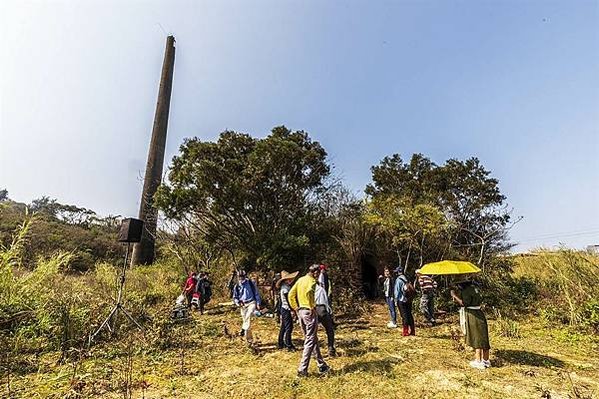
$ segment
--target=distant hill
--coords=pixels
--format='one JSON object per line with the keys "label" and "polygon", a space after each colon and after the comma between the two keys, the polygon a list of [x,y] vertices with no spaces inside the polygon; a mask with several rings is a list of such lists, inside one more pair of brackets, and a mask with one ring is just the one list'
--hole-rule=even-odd
{"label": "distant hill", "polygon": [[97,261],[115,261],[123,257],[123,248],[115,239],[120,223],[120,217],[116,216],[101,217],[91,210],[71,205],[65,205],[47,197],[43,197],[28,204],[20,203],[6,198],[0,202],[0,244],[5,247],[9,246],[15,232],[24,222],[28,218],[34,218],[26,240],[25,257],[23,261],[25,267],[33,267],[35,260],[40,257],[47,257],[59,251],[69,251],[75,255],[68,269],[75,271],[84,271],[92,268]]}

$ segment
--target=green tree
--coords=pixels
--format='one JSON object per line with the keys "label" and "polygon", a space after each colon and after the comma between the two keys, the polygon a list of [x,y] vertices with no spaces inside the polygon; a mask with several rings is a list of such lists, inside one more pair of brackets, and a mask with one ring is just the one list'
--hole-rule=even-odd
{"label": "green tree", "polygon": [[392,239],[392,243],[399,253],[403,253],[407,263],[414,248],[420,253],[420,263],[428,258],[458,257],[471,259],[484,266],[487,257],[510,248],[507,235],[510,225],[510,214],[505,203],[505,196],[501,194],[497,179],[491,177],[489,171],[485,169],[476,157],[463,161],[451,159],[440,167],[421,154],[414,154],[409,162],[404,162],[398,153],[383,159],[380,164],[372,167],[373,182],[367,186],[366,192],[370,200],[368,211],[370,221],[379,225]]}
{"label": "green tree", "polygon": [[272,129],[271,134],[262,139],[256,139],[246,134],[224,131],[216,142],[204,142],[197,138],[186,140],[180,149],[180,154],[173,159],[167,182],[160,187],[156,196],[156,204],[165,214],[166,218],[190,224],[209,243],[235,254],[240,266],[268,268],[302,264],[310,256],[314,216],[318,211],[318,197],[328,189],[325,182],[330,173],[325,151],[318,142],[312,141],[306,132],[290,130],[283,126]]}
{"label": "green tree", "polygon": [[390,244],[396,252],[398,260],[400,262],[404,251],[404,266],[408,266],[415,253],[419,254],[419,263],[420,267],[425,261],[434,260],[438,255],[438,249],[431,242],[437,242],[445,236],[449,225],[444,215],[438,207],[430,204],[420,204],[412,205],[410,200],[406,200],[395,194],[376,195],[367,204],[366,219],[369,223],[379,227],[382,233],[389,237]]}
{"label": "green tree", "polygon": [[453,224],[452,241],[454,246],[462,248],[462,252],[484,267],[487,256],[507,250],[511,247],[507,234],[512,225],[521,219],[511,222],[511,212],[505,202],[506,198],[500,191],[498,179],[490,177],[490,171],[486,170],[477,158],[471,158],[464,161],[449,159],[439,170],[438,179],[439,202]]}

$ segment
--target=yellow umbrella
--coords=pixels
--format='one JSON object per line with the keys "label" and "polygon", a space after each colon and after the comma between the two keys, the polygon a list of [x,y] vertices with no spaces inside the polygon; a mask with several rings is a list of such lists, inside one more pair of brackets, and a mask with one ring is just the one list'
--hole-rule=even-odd
{"label": "yellow umbrella", "polygon": [[446,260],[438,262],[430,263],[425,265],[420,269],[420,273],[426,275],[443,275],[462,274],[477,273],[481,271],[479,268],[470,262],[462,261],[457,261]]}

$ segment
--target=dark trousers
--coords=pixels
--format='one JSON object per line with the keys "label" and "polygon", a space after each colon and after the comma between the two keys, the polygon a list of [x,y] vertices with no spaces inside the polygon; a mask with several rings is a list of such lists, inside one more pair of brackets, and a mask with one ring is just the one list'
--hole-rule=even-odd
{"label": "dark trousers", "polygon": [[188,308],[192,309],[191,308],[191,302],[193,298],[193,291],[188,291],[190,292],[185,292],[185,298],[186,296]]}
{"label": "dark trousers", "polygon": [[294,347],[292,343],[291,338],[293,327],[293,321],[291,311],[286,309],[281,308],[280,311],[281,320],[278,341],[278,348],[289,348]]}
{"label": "dark trousers", "polygon": [[398,306],[400,313],[402,321],[402,326],[409,327],[411,332],[415,331],[414,319],[412,312],[412,304],[411,300],[406,302],[398,302]]}
{"label": "dark trousers", "polygon": [[334,335],[334,325],[332,316],[325,305],[317,305],[316,308],[318,318],[318,322],[323,326],[326,332],[328,345],[328,349],[334,349],[335,336]]}
{"label": "dark trousers", "polygon": [[434,318],[434,293],[431,289],[430,291],[424,292],[422,294],[420,302],[420,309],[428,323],[434,323],[435,319]]}

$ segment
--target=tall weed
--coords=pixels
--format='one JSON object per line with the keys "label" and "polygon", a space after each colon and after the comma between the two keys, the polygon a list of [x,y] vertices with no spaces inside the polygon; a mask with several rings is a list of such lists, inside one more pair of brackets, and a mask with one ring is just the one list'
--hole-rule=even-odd
{"label": "tall weed", "polygon": [[546,318],[558,321],[563,320],[574,326],[587,326],[599,331],[599,278],[599,257],[589,253],[573,250],[564,249],[554,252],[538,252],[532,256],[521,257],[515,270],[516,276],[526,276],[534,280],[540,292],[542,313]]}

